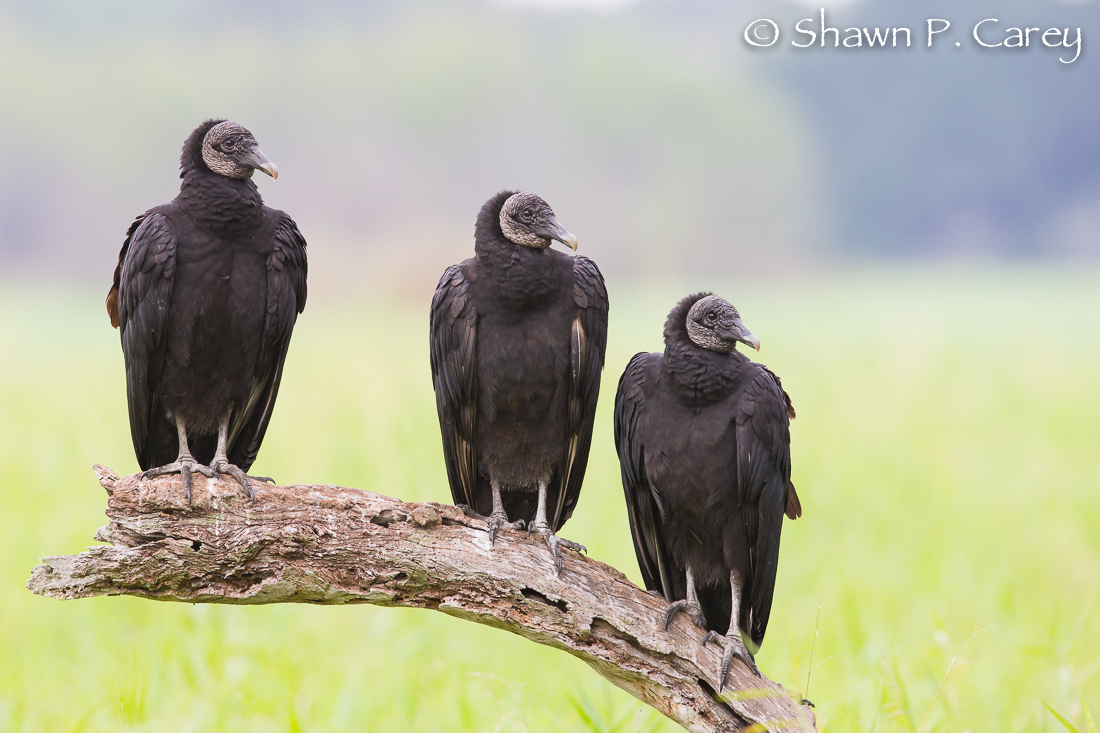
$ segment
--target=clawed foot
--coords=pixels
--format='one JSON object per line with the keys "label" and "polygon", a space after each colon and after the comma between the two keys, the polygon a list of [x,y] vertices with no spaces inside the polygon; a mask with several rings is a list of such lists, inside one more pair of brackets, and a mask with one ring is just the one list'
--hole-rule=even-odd
{"label": "clawed foot", "polygon": [[554,557],[555,575],[560,577],[563,567],[563,561],[561,551],[562,547],[581,553],[587,553],[587,549],[578,543],[557,537],[548,524],[535,521],[528,526],[528,535],[533,531],[541,536]]}
{"label": "clawed foot", "polygon": [[508,522],[505,514],[500,513],[498,514],[492,514],[484,520],[489,524],[489,533],[491,544],[495,544],[495,539],[499,529],[513,529],[522,530],[526,528],[526,523],[522,519],[515,522]]}
{"label": "clawed foot", "polygon": [[460,509],[465,516],[486,522],[489,526],[489,533],[491,544],[495,544],[495,539],[500,528],[523,530],[527,527],[526,522],[522,519],[515,522],[508,522],[505,514],[501,513],[486,516],[478,512],[466,504],[456,504],[456,507]]}
{"label": "clawed foot", "polygon": [[737,657],[758,677],[762,676],[752,655],[744,644],[740,634],[724,636],[713,631],[708,631],[704,639],[704,646],[712,640],[724,647],[724,651],[719,674],[719,683],[718,690],[721,694],[733,657]]}
{"label": "clawed foot", "polygon": [[455,506],[461,510],[465,516],[487,522],[489,521],[489,517],[479,513],[468,505],[464,504],[456,504]]}
{"label": "clawed foot", "polygon": [[215,458],[210,467],[214,471],[220,474],[226,474],[231,476],[240,484],[248,498],[253,502],[255,501],[255,495],[252,487],[251,480],[269,483],[274,483],[273,479],[269,477],[250,477],[241,469],[225,460],[220,460]]}
{"label": "clawed foot", "polygon": [[170,473],[180,473],[183,480],[187,502],[190,504],[192,500],[192,473],[198,473],[208,478],[216,478],[218,474],[226,474],[232,476],[242,487],[250,500],[255,501],[255,497],[251,481],[274,483],[273,479],[269,477],[249,476],[238,467],[223,460],[216,460],[209,466],[197,462],[189,458],[183,458],[165,466],[157,467],[144,471],[141,475],[141,479],[145,480]]}
{"label": "clawed foot", "polygon": [[[558,537],[557,540],[561,547],[572,550],[579,553],[587,554],[587,548],[582,544],[566,539]],[[527,535],[529,537],[533,529],[535,529],[535,524],[533,523],[527,525]],[[543,528],[547,531],[549,531],[549,527],[547,526]]]}
{"label": "clawed foot", "polygon": [[185,457],[164,466],[151,468],[141,473],[141,479],[145,480],[159,476],[174,473],[180,473],[184,484],[187,503],[191,504],[192,492],[191,473],[196,472],[210,478],[216,477],[215,471],[205,465],[196,462],[189,457]]}
{"label": "clawed foot", "polygon": [[582,553],[587,555],[587,547],[581,544],[564,538],[558,538],[561,547],[572,550],[580,554]]}
{"label": "clawed foot", "polygon": [[667,610],[664,627],[667,632],[674,616],[678,613],[683,612],[688,614],[697,627],[702,628],[705,626],[705,618],[702,610],[700,606],[687,600],[677,600],[671,604]]}

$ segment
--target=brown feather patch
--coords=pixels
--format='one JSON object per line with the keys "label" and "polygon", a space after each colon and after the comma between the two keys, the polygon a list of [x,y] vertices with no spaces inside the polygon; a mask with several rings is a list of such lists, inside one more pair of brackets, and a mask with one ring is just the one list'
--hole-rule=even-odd
{"label": "brown feather patch", "polygon": [[112,287],[106,299],[106,306],[112,327],[119,328],[120,323],[118,311],[118,303],[119,291],[118,287]]}
{"label": "brown feather patch", "polygon": [[788,482],[788,490],[785,514],[789,519],[794,520],[802,516],[802,509],[793,482]]}

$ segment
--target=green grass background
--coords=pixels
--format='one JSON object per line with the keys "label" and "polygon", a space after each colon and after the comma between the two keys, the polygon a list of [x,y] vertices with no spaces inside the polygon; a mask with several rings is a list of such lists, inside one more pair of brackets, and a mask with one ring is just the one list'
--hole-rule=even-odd
{"label": "green grass background", "polygon": [[[806,514],[785,528],[774,611],[759,662],[765,674],[804,692],[816,617],[821,612],[809,691],[825,731],[916,731],[952,659],[980,622],[922,730],[1061,731],[1042,699],[1084,730],[1086,708],[1100,714],[1100,275],[1096,268],[973,268],[875,269],[785,280],[735,281],[721,288],[764,344],[759,358],[781,375],[800,415],[792,426],[794,474]],[[202,607],[117,597],[64,602],[32,596],[23,585],[41,555],[79,552],[102,522],[105,497],[89,467],[99,461],[123,473],[137,470],[127,428],[121,352],[102,307],[102,293],[0,282],[0,731],[55,731],[672,730],[676,727],[565,654],[434,612],[366,607]],[[255,471],[289,482],[326,482],[365,488],[411,500],[448,500],[427,361],[427,303],[418,298],[341,300],[318,293],[298,324],[277,409]],[[636,283],[612,288],[611,333],[596,435],[582,499],[564,534],[638,580],[611,437],[611,410],[617,377],[634,351],[660,349],[662,319],[687,286]]]}

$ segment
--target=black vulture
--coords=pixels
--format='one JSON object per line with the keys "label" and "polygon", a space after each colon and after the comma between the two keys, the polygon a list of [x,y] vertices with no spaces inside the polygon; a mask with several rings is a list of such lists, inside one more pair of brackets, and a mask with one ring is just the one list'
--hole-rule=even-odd
{"label": "black vulture", "polygon": [[208,120],[191,132],[182,149],[180,193],[172,202],[147,210],[129,227],[106,303],[112,324],[120,330],[124,356],[131,436],[143,477],[181,472],[190,503],[192,471],[211,477],[219,473],[233,475],[251,500],[255,496],[247,472],[255,460],[271,416],[292,331],[306,300],[306,243],[293,220],[283,212],[266,207],[251,177],[255,169],[277,178],[277,167],[263,155],[250,131],[229,120]]}
{"label": "black vulture", "polygon": [[552,239],[576,249],[577,239],[560,225],[547,202],[532,193],[503,191],[484,203],[475,225],[475,256],[445,270],[433,298],[430,317],[431,367],[448,477],[454,501],[488,518],[491,542],[501,527],[538,531],[554,555],[557,574],[562,566],[559,542],[575,549],[581,546],[555,537],[577,504],[588,457],[606,344],[608,300],[602,276],[592,260],[549,249]]}
{"label": "black vulture", "polygon": [[791,476],[789,420],[796,415],[777,375],[735,350],[738,340],[759,350],[759,340],[744,326],[735,307],[716,295],[701,293],[684,298],[671,311],[664,327],[665,353],[638,353],[629,363],[619,382],[614,413],[615,436],[635,550],[647,589],[661,591],[670,602],[665,628],[677,612],[687,612],[698,626],[709,629],[703,644],[713,639],[725,646],[719,677],[719,691],[735,655],[760,674],[740,632],[747,634],[756,649],[762,643],[770,613],[777,569],[783,514],[793,519],[802,514]]}

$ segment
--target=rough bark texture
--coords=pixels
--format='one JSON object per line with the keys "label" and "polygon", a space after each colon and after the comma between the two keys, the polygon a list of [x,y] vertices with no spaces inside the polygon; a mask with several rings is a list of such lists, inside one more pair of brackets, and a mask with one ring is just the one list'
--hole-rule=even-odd
{"label": "rough bark texture", "polygon": [[35,593],[64,599],[123,594],[161,600],[245,604],[296,602],[323,604],[361,603],[427,608],[509,631],[578,656],[608,680],[692,731],[814,730],[812,713],[779,684],[754,676],[735,659],[721,699],[716,694],[720,648],[702,645],[703,633],[680,613],[667,633],[662,626],[667,604],[662,597],[640,590],[616,569],[566,550],[563,574],[555,578],[549,552],[537,538],[505,530],[491,547],[485,523],[450,505],[406,503],[369,492],[327,485],[257,486],[255,503],[250,503],[232,481],[195,478],[193,502],[189,507],[178,475],[142,481],[136,475],[120,478],[106,467],[95,466],[101,484],[109,494],[108,523],[94,537],[111,545],[93,547],[78,555],[46,557],[34,570],[27,587]]}

